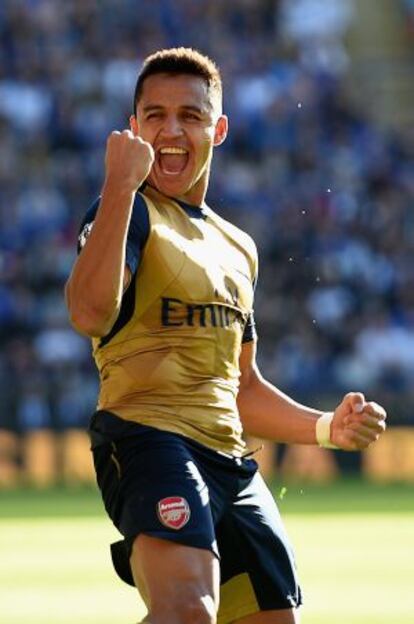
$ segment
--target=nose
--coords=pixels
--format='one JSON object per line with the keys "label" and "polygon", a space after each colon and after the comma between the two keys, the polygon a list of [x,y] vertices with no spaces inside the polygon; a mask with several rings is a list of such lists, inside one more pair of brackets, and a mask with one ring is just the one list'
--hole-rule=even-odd
{"label": "nose", "polygon": [[175,115],[168,115],[164,120],[162,128],[162,134],[167,137],[174,137],[179,136],[183,133],[183,129],[179,118]]}

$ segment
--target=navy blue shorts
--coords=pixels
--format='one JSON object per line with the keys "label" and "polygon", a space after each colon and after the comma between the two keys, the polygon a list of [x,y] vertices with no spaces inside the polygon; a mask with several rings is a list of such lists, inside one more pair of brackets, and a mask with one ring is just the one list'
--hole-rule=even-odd
{"label": "navy blue shorts", "polygon": [[300,606],[301,599],[292,550],[274,500],[257,469],[257,463],[252,459],[225,456],[186,437],[121,419],[109,412],[99,411],[92,418],[90,432],[97,479],[107,512],[124,538],[111,546],[112,558],[117,573],[125,582],[134,585],[129,561],[133,540],[141,533],[212,551],[220,559],[221,587],[219,622],[223,624],[260,610],[285,609]]}

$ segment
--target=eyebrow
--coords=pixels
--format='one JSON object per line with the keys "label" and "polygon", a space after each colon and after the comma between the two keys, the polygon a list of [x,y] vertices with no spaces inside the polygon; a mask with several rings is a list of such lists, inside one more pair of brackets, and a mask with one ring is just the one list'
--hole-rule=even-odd
{"label": "eyebrow", "polygon": [[[185,105],[178,107],[181,109],[188,111],[194,112],[199,114],[202,115],[208,112],[208,111],[197,106],[193,105]],[[151,104],[150,104],[143,107],[143,112],[146,113],[156,111],[163,110],[165,107],[161,105]]]}

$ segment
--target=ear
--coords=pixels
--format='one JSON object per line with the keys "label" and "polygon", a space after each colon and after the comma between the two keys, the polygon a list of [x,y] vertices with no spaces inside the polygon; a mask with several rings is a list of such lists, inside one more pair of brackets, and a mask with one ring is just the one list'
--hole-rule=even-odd
{"label": "ear", "polygon": [[227,136],[228,130],[228,119],[226,115],[221,115],[218,120],[216,124],[214,138],[214,146],[218,146],[222,144],[225,140]]}
{"label": "ear", "polygon": [[131,132],[135,135],[133,136],[138,136],[139,134],[139,128],[137,120],[135,116],[136,115],[131,115],[129,119]]}

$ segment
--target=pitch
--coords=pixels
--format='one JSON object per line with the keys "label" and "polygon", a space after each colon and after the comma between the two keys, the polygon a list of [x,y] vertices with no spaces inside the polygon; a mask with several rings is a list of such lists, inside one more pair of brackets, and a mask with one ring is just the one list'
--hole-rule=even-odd
{"label": "pitch", "polygon": [[[414,549],[414,500],[412,486],[378,487],[340,482],[330,487],[288,486],[280,503],[287,527],[295,546],[305,597],[305,604],[302,617],[304,624],[331,624],[333,616],[336,624],[402,624],[414,620],[414,597],[411,586],[414,575],[414,561],[409,555]],[[72,492],[62,491],[46,492],[21,491],[0,494],[0,621],[9,624],[93,624],[134,624],[146,611],[138,605],[134,591],[118,581],[110,566],[107,545],[117,534],[104,516],[95,491]],[[282,488],[276,485],[275,496]]]}

